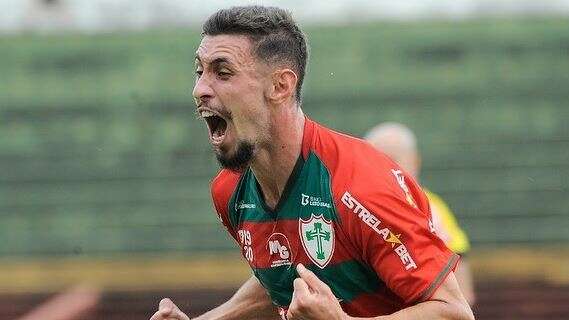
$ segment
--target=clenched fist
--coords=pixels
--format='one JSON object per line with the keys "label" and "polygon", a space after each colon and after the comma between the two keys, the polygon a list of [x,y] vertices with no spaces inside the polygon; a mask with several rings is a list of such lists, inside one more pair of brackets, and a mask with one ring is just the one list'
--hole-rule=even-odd
{"label": "clenched fist", "polygon": [[158,310],[149,320],[189,320],[189,317],[185,314],[168,298],[165,298],[160,301]]}
{"label": "clenched fist", "polygon": [[287,319],[292,320],[344,320],[349,318],[342,309],[337,299],[334,295],[329,286],[320,280],[316,275],[301,264],[297,265],[297,271],[300,277],[294,280],[294,290],[291,303],[287,313]]}

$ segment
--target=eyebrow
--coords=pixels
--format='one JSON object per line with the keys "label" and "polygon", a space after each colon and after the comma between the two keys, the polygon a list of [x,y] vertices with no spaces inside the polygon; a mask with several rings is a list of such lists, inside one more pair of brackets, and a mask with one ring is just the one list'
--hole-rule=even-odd
{"label": "eyebrow", "polygon": [[[224,63],[231,64],[230,60],[228,58],[224,57],[217,57],[219,58],[215,58],[210,64],[214,65],[218,65]],[[196,53],[195,58],[195,60],[200,63],[202,63],[202,62],[199,56]]]}

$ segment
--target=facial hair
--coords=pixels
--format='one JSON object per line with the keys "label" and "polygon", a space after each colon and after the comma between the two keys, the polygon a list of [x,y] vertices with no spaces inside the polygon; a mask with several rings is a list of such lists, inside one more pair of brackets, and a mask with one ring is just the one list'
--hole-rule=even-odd
{"label": "facial hair", "polygon": [[230,170],[239,172],[243,171],[248,167],[252,160],[254,155],[255,145],[248,141],[239,141],[236,150],[232,155],[224,154],[220,152],[216,152],[216,157],[221,167]]}

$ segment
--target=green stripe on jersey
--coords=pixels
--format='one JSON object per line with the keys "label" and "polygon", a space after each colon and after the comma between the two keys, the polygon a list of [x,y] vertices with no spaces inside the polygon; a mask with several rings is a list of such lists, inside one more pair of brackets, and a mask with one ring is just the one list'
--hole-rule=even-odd
{"label": "green stripe on jersey", "polygon": [[261,195],[260,187],[253,173],[250,168],[243,174],[229,203],[230,221],[234,227],[243,222],[264,222],[278,220],[289,220],[308,219],[313,215],[322,215],[327,221],[337,221],[337,216],[334,206],[331,191],[330,174],[321,160],[311,151],[306,160],[299,159],[299,163],[295,167],[279,203],[274,211],[267,208]]}
{"label": "green stripe on jersey", "polygon": [[[346,302],[350,302],[359,295],[363,293],[371,293],[375,292],[384,284],[377,276],[375,272],[355,260],[349,260],[335,265],[329,265],[325,268],[321,269],[313,265],[307,267],[316,274],[318,278],[324,282],[330,287],[337,298]],[[280,306],[286,306],[290,304],[292,298],[293,286],[293,281],[298,276],[293,266],[281,266],[281,267],[262,269],[253,269],[255,275],[267,290],[271,297],[274,303]]]}

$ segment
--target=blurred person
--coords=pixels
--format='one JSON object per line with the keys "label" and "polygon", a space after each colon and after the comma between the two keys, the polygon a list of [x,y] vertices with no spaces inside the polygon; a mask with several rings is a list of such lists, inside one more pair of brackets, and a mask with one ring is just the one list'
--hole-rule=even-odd
{"label": "blurred person", "polygon": [[[196,78],[193,92],[199,116],[205,120],[213,150],[223,169],[211,183],[213,201],[220,220],[237,243],[253,274],[230,300],[196,319],[277,319],[279,315],[283,319],[473,319],[472,311],[460,291],[453,272],[459,257],[448,249],[429,227],[430,215],[426,196],[410,176],[405,175],[397,164],[365,142],[330,130],[306,117],[301,108],[301,89],[307,61],[307,45],[304,35],[287,11],[272,7],[248,6],[220,10],[209,17],[203,26],[202,40],[196,52]],[[151,320],[190,319],[169,298],[161,301]]]}
{"label": "blurred person", "polygon": [[[470,244],[468,238],[465,233],[460,227],[453,213],[443,199],[423,186],[423,189],[429,201],[433,220],[433,224],[437,234],[447,245],[452,251],[460,255],[462,259],[455,271],[455,275],[462,291],[469,304],[473,306],[475,302],[475,295],[470,267],[466,255],[470,248]],[[402,124],[393,122],[386,122],[377,125],[366,134],[365,139],[378,149],[390,157],[396,162],[408,173],[418,180],[420,174],[421,164],[421,158],[418,150],[416,137],[411,129]]]}
{"label": "blurred person", "polygon": [[92,287],[84,285],[78,285],[55,295],[16,320],[76,320],[83,319],[90,312],[94,310],[100,299],[100,291]]}

